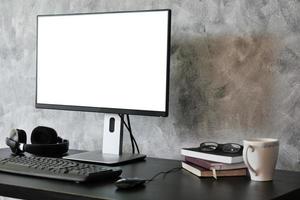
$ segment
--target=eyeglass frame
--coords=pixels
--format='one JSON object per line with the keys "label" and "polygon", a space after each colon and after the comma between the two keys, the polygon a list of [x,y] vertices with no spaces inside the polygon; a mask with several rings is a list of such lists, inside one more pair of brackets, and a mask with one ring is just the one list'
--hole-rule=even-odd
{"label": "eyeglass frame", "polygon": [[[237,143],[226,143],[222,144],[215,142],[202,142],[199,147],[200,149],[200,151],[205,152],[220,152],[220,151],[224,153],[235,154],[241,153],[243,150],[243,145],[241,145]],[[209,143],[216,144],[216,148],[211,150],[212,151],[206,151],[201,149],[205,143]],[[226,146],[227,145],[236,145],[240,147],[238,151],[235,152],[227,151],[224,150],[224,146]]]}

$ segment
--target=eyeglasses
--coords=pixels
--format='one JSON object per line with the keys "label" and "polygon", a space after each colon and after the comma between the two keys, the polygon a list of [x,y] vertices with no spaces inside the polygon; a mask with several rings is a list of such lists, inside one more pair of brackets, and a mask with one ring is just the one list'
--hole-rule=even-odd
{"label": "eyeglasses", "polygon": [[205,152],[221,152],[219,151],[226,153],[234,154],[241,153],[243,149],[243,146],[239,144],[233,143],[219,144],[215,142],[204,142],[200,144],[200,151]]}

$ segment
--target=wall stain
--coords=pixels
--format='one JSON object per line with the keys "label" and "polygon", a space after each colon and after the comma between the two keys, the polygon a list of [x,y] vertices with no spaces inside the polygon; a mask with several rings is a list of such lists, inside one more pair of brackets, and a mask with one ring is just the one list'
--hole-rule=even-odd
{"label": "wall stain", "polygon": [[[174,73],[172,77],[171,75],[171,85],[178,86],[175,88],[175,93],[177,102],[175,102],[176,107],[169,109],[175,111],[175,116],[178,126],[182,125],[186,128],[197,130],[199,123],[207,122],[207,115],[209,107],[209,101],[207,92],[209,91],[208,87],[211,83],[209,67],[206,65],[210,64],[203,55],[208,55],[206,40],[200,39],[201,40],[179,41],[177,44],[175,41],[175,47],[172,48],[173,56],[176,61],[173,67]],[[170,97],[170,101],[174,101],[174,97]],[[172,84],[173,80],[174,84]]]}
{"label": "wall stain", "polygon": [[226,87],[226,85],[223,86],[215,89],[215,98],[221,98],[225,97]]}
{"label": "wall stain", "polygon": [[176,59],[176,65],[172,68],[175,70],[173,78],[177,86],[174,93],[177,97],[176,108],[170,108],[175,110],[174,116],[179,127],[184,127],[194,132],[198,130],[208,133],[224,129],[233,129],[238,128],[246,130],[251,128],[262,129],[269,125],[273,91],[273,87],[275,79],[273,66],[276,62],[279,47],[277,39],[271,35],[255,35],[253,36],[229,36],[192,38],[185,41],[178,41],[172,49],[173,59]]}

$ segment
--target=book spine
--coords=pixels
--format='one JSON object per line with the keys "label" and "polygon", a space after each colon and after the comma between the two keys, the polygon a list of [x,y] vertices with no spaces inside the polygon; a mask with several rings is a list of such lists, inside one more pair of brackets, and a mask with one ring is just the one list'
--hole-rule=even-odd
{"label": "book spine", "polygon": [[211,167],[212,167],[210,163],[204,160],[198,158],[188,157],[190,156],[185,156],[185,161],[193,164],[204,168],[207,169],[211,169]]}
{"label": "book spine", "polygon": [[187,161],[188,162],[204,168],[206,169],[213,170],[213,169],[217,170],[221,170],[223,169],[222,164],[215,163],[211,163],[208,161],[200,159],[187,156],[185,156],[185,161]]}
{"label": "book spine", "polygon": [[216,175],[222,177],[229,176],[246,176],[246,169],[238,169],[234,170],[223,170],[215,172],[218,174]]}
{"label": "book spine", "polygon": [[200,167],[192,164],[193,163],[187,163],[183,161],[182,163],[182,167],[188,171],[200,177],[212,177],[216,178],[218,177],[235,176],[246,176],[248,170],[244,169],[226,170],[222,170],[218,171],[214,170],[207,170]]}
{"label": "book spine", "polygon": [[185,161],[196,165],[207,169],[211,169],[209,168],[211,167],[209,163],[208,163],[203,160],[191,157],[185,156]]}

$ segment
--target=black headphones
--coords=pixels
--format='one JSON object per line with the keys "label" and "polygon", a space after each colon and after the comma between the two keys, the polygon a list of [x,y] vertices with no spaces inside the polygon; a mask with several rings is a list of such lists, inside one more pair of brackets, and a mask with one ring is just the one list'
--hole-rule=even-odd
{"label": "black headphones", "polygon": [[32,131],[31,138],[31,144],[26,144],[27,140],[27,136],[25,131],[21,129],[13,129],[10,134],[10,136],[6,138],[6,143],[10,148],[13,153],[18,155],[27,152],[35,155],[44,156],[61,156],[67,152],[69,148],[69,141],[62,138],[58,136],[56,131],[52,128],[42,126],[38,126]]}

